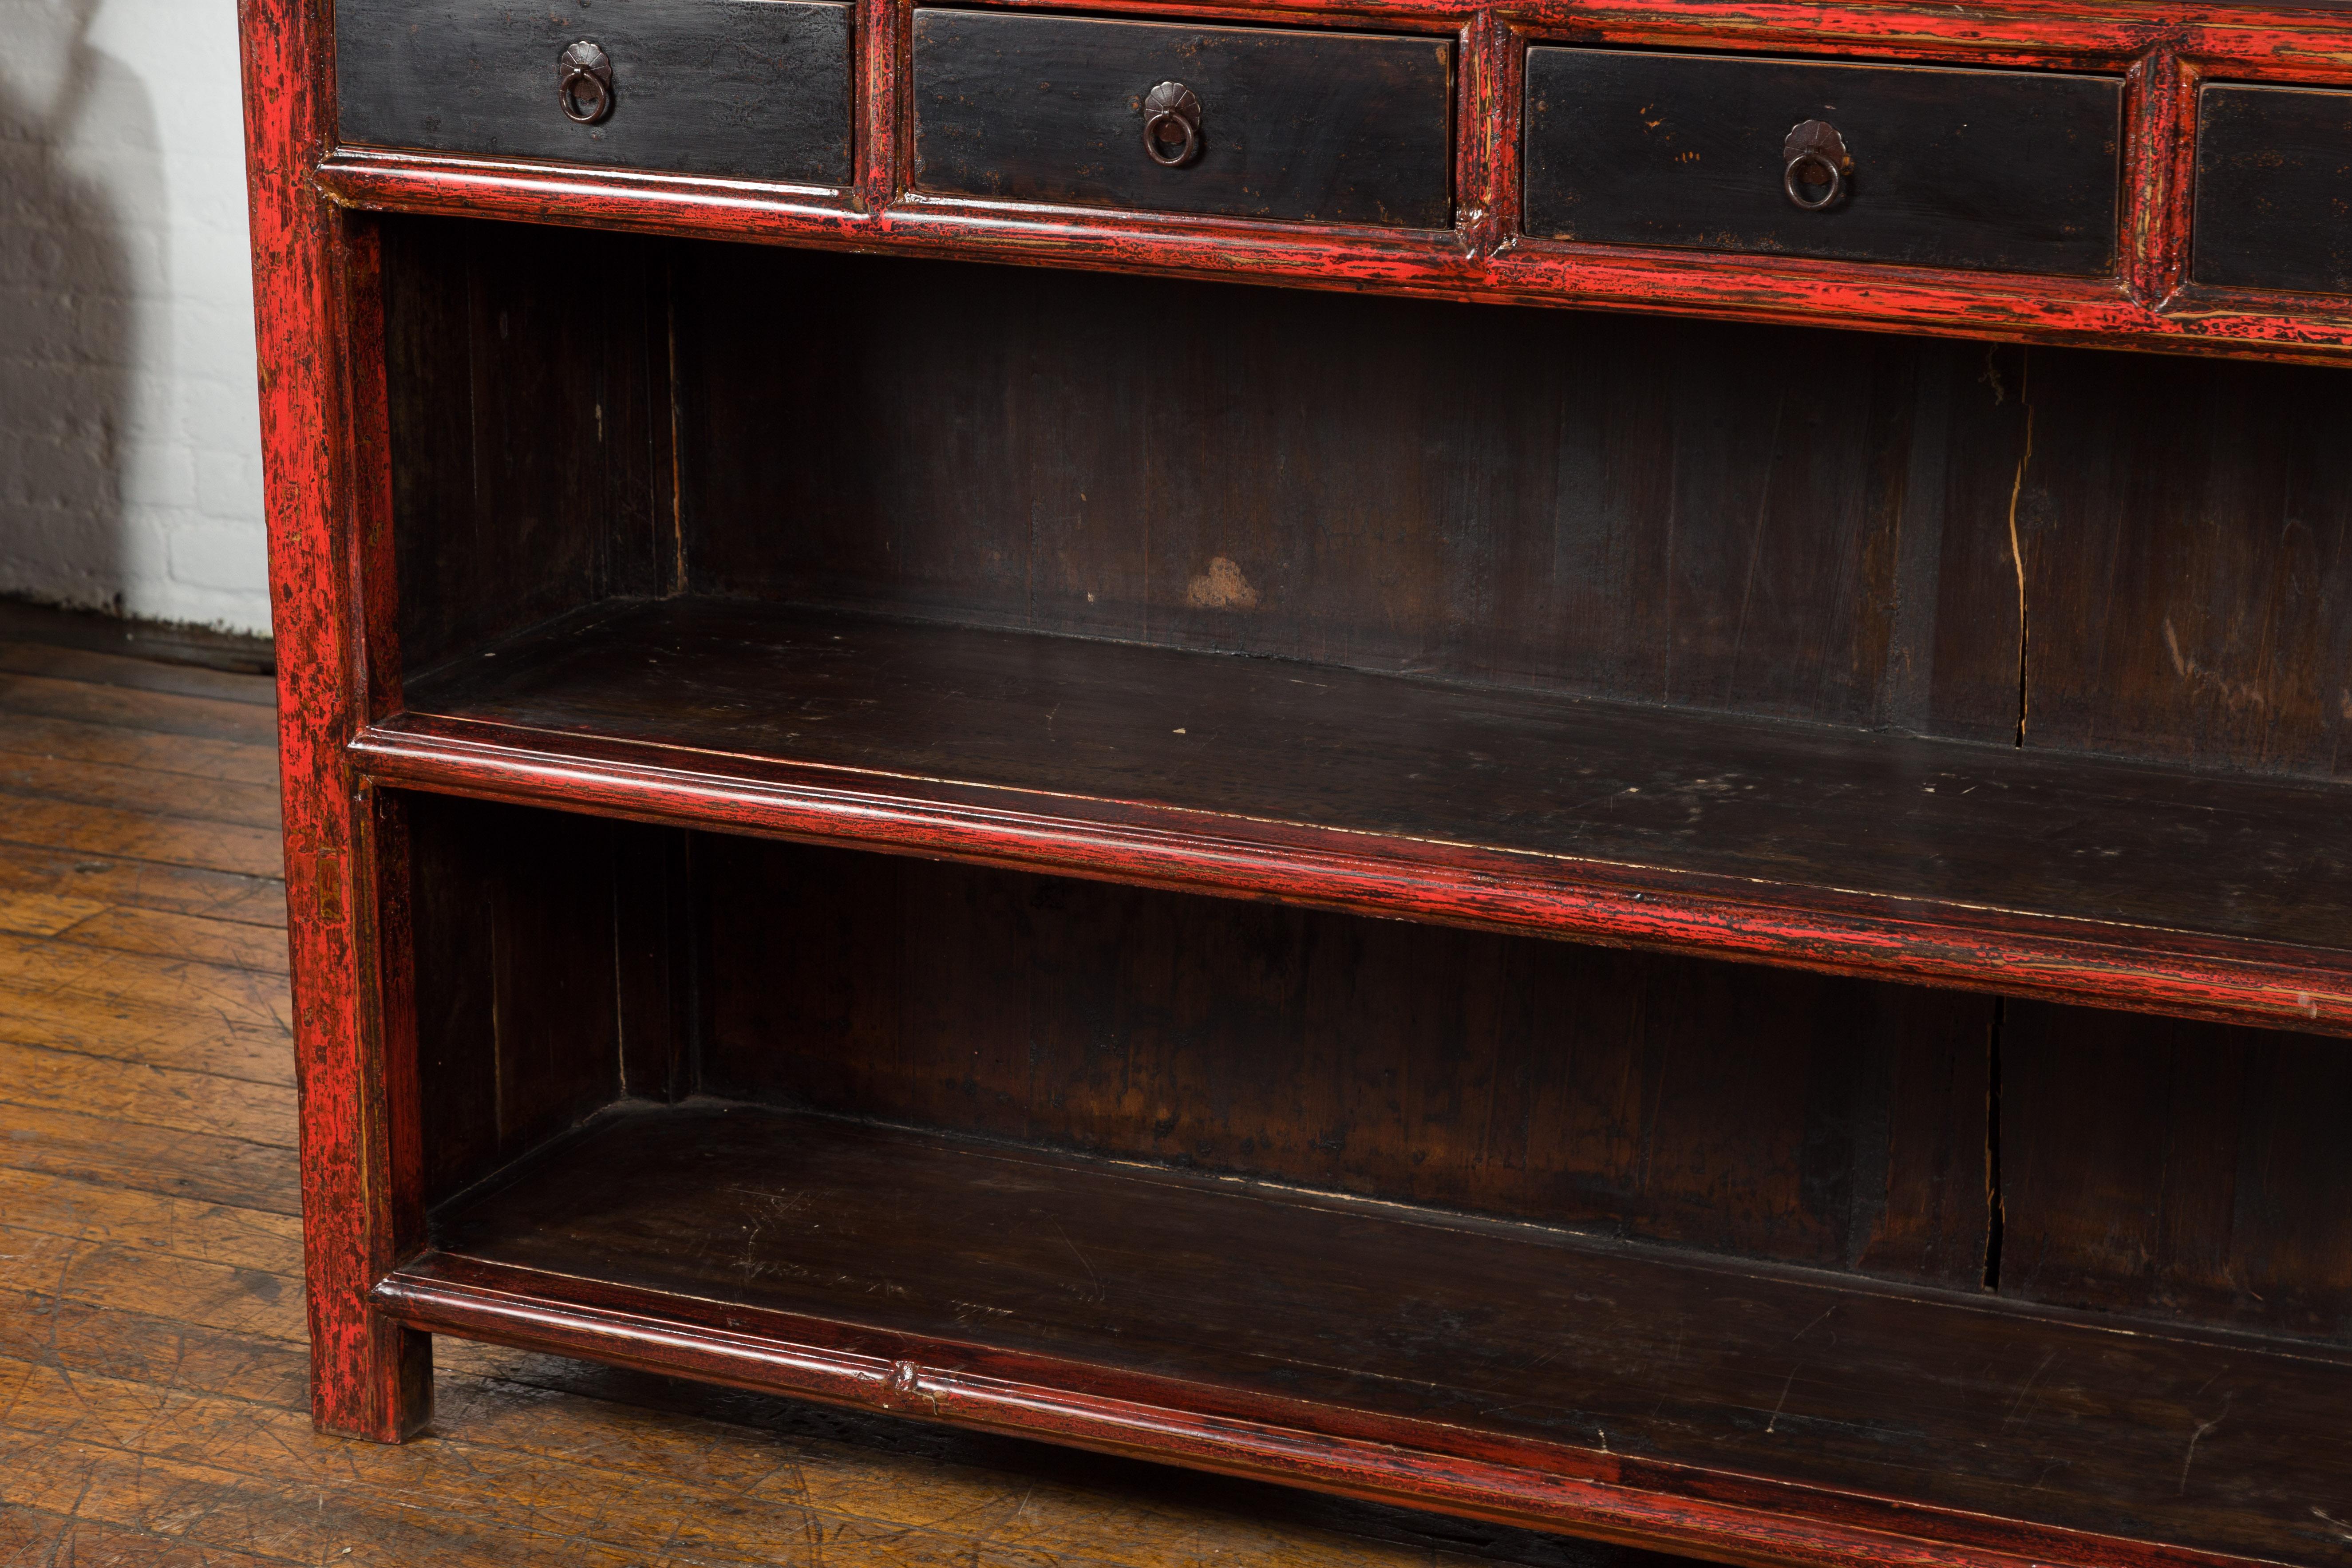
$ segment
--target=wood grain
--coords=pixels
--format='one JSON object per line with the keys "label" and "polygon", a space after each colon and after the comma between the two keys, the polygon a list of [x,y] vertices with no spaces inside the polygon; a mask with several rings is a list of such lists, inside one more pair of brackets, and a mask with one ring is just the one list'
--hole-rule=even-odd
{"label": "wood grain", "polygon": [[[1946,733],[1945,708],[1971,706],[1965,679],[1989,682],[1980,702],[2015,706],[2014,635],[1940,614],[1945,563],[1906,552],[1927,462],[2000,482],[1952,495],[1941,525],[1953,542],[2000,538],[2020,435],[1971,357],[1895,339],[1358,299],[1150,280],[700,247],[677,262],[677,333],[688,585],[697,592],[870,607],[958,621],[1544,688],[1633,700]],[[1993,669],[1951,660],[1931,699],[1891,713],[1885,688],[1935,634],[1991,642]],[[744,317],[727,301],[782,294],[824,296],[840,307],[824,320]],[[1465,351],[1507,340],[1505,356]],[[1898,637],[1895,604],[1917,620]]]}
{"label": "wood grain", "polygon": [[391,229],[381,297],[387,386],[385,429],[392,510],[415,523],[393,531],[385,554],[398,579],[376,584],[394,606],[401,668],[418,675],[483,641],[613,594],[656,592],[669,521],[656,510],[671,478],[655,475],[655,321],[661,320],[651,247],[619,237],[429,224]]}
{"label": "wood grain", "polygon": [[[1608,1510],[1664,1508],[1678,1492],[1823,1507],[1792,1482],[1841,1489],[1850,1531],[1908,1516],[1958,1555],[2015,1549],[2047,1562],[2090,1562],[2124,1550],[2294,1560],[2334,1550],[2303,1500],[2325,1492],[2347,1458],[2331,1410],[2352,1363],[1990,1309],[1981,1300],[1881,1291],[1366,1203],[745,1107],[619,1111],[534,1163],[514,1183],[439,1216],[437,1251],[394,1274],[379,1296],[415,1322],[517,1336],[532,1311],[548,1339],[604,1315],[614,1359],[696,1361],[707,1375],[991,1424],[1026,1409],[1081,1443],[1180,1447],[1179,1432],[1227,1435],[1194,1459],[1364,1490],[1412,1475],[1470,1511],[1519,1510],[1586,1529],[1626,1529]],[[2179,1491],[2172,1457],[2225,1401],[2263,1408],[2263,1422],[2205,1428],[2201,1485]],[[618,1333],[611,1311],[733,1324],[732,1337]],[[1869,1551],[1819,1519],[1815,1561]],[[2124,1528],[2142,1544],[2067,1538]],[[2053,1380],[2044,1405],[2021,1398],[2043,1376]],[[1815,1353],[1804,1341],[1833,1319],[1834,1335]]]}
{"label": "wood grain", "polygon": [[[97,904],[76,898],[70,901],[72,918],[39,933],[57,942],[152,957],[179,956],[214,966],[242,969],[282,976],[288,972],[285,947],[276,925],[244,924],[215,916],[203,916],[129,906]],[[8,929],[9,895],[0,894],[0,930]]]}
{"label": "wood grain", "polygon": [[[852,841],[1472,923],[1756,955],[1815,967],[2335,1026],[2352,1012],[2331,954],[2352,943],[2352,910],[2330,912],[2310,868],[2332,853],[2337,803],[2325,786],[2060,759],[2033,752],[1597,703],[1307,666],[854,616],[681,599],[591,613],[412,689],[418,717],[372,731],[362,747],[371,772],[388,781],[578,806],[594,768],[605,807],[647,817]],[[2070,941],[2111,942],[2092,966],[2053,956]],[[1843,919],[1868,942],[1801,940]],[[2191,963],[2213,960],[2239,977],[2186,983]],[[2002,966],[1977,944],[2018,936]],[[1677,917],[1678,895],[1720,912]],[[2273,978],[2281,961],[2305,965],[2302,980]]]}
{"label": "wood grain", "polygon": [[195,964],[68,943],[0,936],[0,1040],[70,1050],[86,1056],[197,1069],[248,1081],[290,1088],[294,1076],[284,1050],[284,1032],[291,1015],[282,977],[264,972]]}
{"label": "wood grain", "polygon": [[0,1042],[0,1101],[100,1117],[162,1129],[260,1142],[282,1136],[285,1119],[295,1107],[290,1086],[258,1084],[242,1079],[115,1062],[67,1050],[47,1050]]}
{"label": "wood grain", "polygon": [[2166,1022],[2126,1028],[2111,1014],[2017,1004],[2008,1007],[2001,1033],[2002,1289],[2008,1296],[2103,1310],[2180,1316],[2352,1345],[2352,1165],[2343,1158],[2341,1122],[2352,1065],[2327,1043],[2289,1034]]}
{"label": "wood grain", "polygon": [[1313,1186],[1976,1289],[1984,1256],[1983,1078],[1993,1006],[1980,998],[866,855],[709,839],[699,853],[711,1022],[699,1055],[701,1092]]}
{"label": "wood grain", "polygon": [[207,780],[184,773],[159,773],[143,768],[118,766],[83,759],[10,752],[0,753],[0,786],[9,794],[141,811],[148,815],[236,824],[273,832],[279,826],[276,793],[261,784]]}
{"label": "wood grain", "polygon": [[[436,1202],[479,1180],[620,1096],[624,1020],[617,1003],[614,845],[610,825],[548,814],[468,810],[457,803],[425,798],[413,803],[410,829],[415,929],[416,1041],[425,1191]],[[565,984],[550,987],[545,978],[558,968],[569,972]]]}
{"label": "wood grain", "polygon": [[[1336,1272],[1317,1227],[1255,1236],[1267,1264],[1232,1296],[1198,1246],[1142,1247],[1191,1214],[1198,1236],[1233,1239],[1171,1193],[1235,1194],[1210,1177],[1115,1173],[1162,1190],[1150,1203],[1109,1204],[1075,1155],[992,1151],[1060,1196],[1087,1251],[897,1149],[841,1177],[840,1214],[920,1242],[900,1272],[813,1313],[743,1299],[856,1228],[770,1266],[743,1183],[677,1215],[531,1238],[645,1254],[685,1237],[681,1278],[650,1284],[419,1256],[431,1146],[450,1184],[523,1152],[539,1175],[585,1147],[562,1130],[602,1099],[691,1088],[715,1020],[691,884],[707,868],[668,853],[682,827],[827,840],[1287,906],[1407,917],[1436,980],[1339,1027],[1286,1024],[1281,961],[1242,994],[1238,1037],[1427,1051],[1417,1007],[1474,1009],[1511,931],[2242,1024],[2352,1030],[2352,990],[2326,903],[2336,838],[2327,673],[2333,491],[2299,475],[2281,493],[2204,486],[2200,469],[2265,459],[2286,379],[2182,436],[2227,379],[2148,377],[2084,345],[2329,363],[2352,347],[2352,316],[2325,298],[2196,282],[2176,290],[2189,253],[2197,83],[2336,87],[2352,36],[2334,12],[2076,1],[1534,0],[1507,16],[1457,0],[1142,1],[1118,26],[1408,36],[1453,53],[1453,228],[1342,225],[915,190],[911,14],[861,0],[845,161],[855,187],[339,148],[335,47],[319,0],[245,0],[314,1417],[330,1431],[397,1438],[426,1416],[425,1333],[446,1331],[1748,1561],[2210,1567],[2215,1554],[2310,1561],[2341,1531],[2338,1348],[2315,1342],[2341,1280],[2291,1227],[2221,1212],[2216,1128],[2235,1127],[2230,1193],[2266,1200],[2262,1160],[2334,1193],[2319,1139],[2259,1075],[2332,1091],[2296,1053],[2216,1068],[2231,1037],[2110,1023],[2122,1039],[2173,1044],[2205,1163],[2179,1185],[2119,1159],[2092,1180],[2034,1162],[2039,1263],[2004,1274],[2001,1152],[2063,1140],[2020,1012],[2018,1082],[1965,1034],[1888,1071],[1887,1053],[1788,1016],[1748,1031],[1807,1082],[1725,1074],[1695,1105],[1699,1135],[1648,1147],[1668,1202],[1623,1222],[1963,1279],[1971,1156],[1991,1178],[1981,1284],[1969,1297],[1808,1279],[1708,1324],[1682,1404],[1732,1432],[1736,1463],[1628,1455],[1546,1421],[1615,1373],[1685,1365],[1685,1342],[1645,1360],[1605,1348],[1563,1394],[1558,1324],[1513,1316],[1543,1269],[1497,1264],[1465,1220],[1279,1194],[1272,1209],[1349,1204],[1356,1267]],[[2073,275],[1616,244],[1528,233],[1526,47],[1782,57],[1805,68],[2041,73],[2123,84],[2117,245]],[[693,1489],[460,1454],[495,1489],[435,1471],[425,1445],[383,1458],[407,1515],[361,1500],[387,1557],[464,1559],[524,1530],[600,1556],[790,1558],[789,1530],[764,1520],[731,1543]],[[45,1462],[24,1467],[58,1498],[122,1503],[115,1529],[343,1486],[308,1442],[210,1394],[162,1402],[202,1439],[121,1474],[143,1399],[91,1373],[89,1397],[46,1375],[10,1385]],[[818,289],[705,289],[707,247],[590,238],[578,230],[1132,271],[1126,291],[1074,285],[1065,319],[964,269],[966,315],[1001,317],[1025,359],[962,355]],[[2031,353],[1969,357],[1696,331],[1643,398],[1645,334],[1607,337],[1458,309],[1515,301],[2011,339]],[[1376,1190],[1461,1197],[1454,1122],[1411,1082],[1351,1089]],[[667,633],[612,639],[604,675],[549,651],[603,617],[740,605],[730,680],[683,691]],[[1309,292],[1415,294],[1391,360],[1332,356],[1302,398],[1261,364],[1316,341]],[[2103,546],[2101,422],[2133,417],[2152,489],[2207,515],[2158,519],[2149,555]],[[1300,285],[1252,319],[1241,351],[1121,308],[1172,277]],[[209,1067],[28,1047],[16,1063],[27,1115],[61,1121],[59,1072],[111,1110],[136,1070],[222,1078]],[[2267,1342],[2072,1317],[2037,1289],[2307,1337]],[[415,793],[469,795],[540,897],[478,879],[484,851]],[[1020,1229],[991,1279],[1011,1329],[951,1285],[925,1284],[941,1259]],[[853,1551],[997,1555],[985,1536],[843,1523]],[[1880,1391],[1840,1404],[1788,1363],[1819,1329]],[[972,1072],[1052,1136],[1061,1110],[1021,1085],[1009,1026]],[[36,818],[145,844],[31,767]],[[1598,1331],[1645,1332],[1688,1316],[1706,1264]],[[223,1126],[267,1110],[248,1081],[157,1116]],[[56,891],[11,904],[22,941],[54,942],[79,915]],[[1724,742],[1772,788],[1762,825],[1717,786]],[[1723,1047],[1740,986],[1673,991]],[[1209,1031],[1188,1058],[1137,1028],[1165,1079],[1236,1053]],[[841,650],[772,627],[889,625],[904,636]],[[1200,1369],[1255,1346],[1284,1377],[1221,1387]],[[1145,481],[1092,517],[1053,503],[1116,472]],[[299,1512],[251,1533],[315,1560],[331,1549]],[[0,701],[46,713],[55,675],[0,672]],[[1122,1335],[1090,1258],[1144,1282]],[[98,720],[199,694],[84,682],[110,693]],[[874,569],[908,512],[941,520],[906,563]],[[184,1471],[195,1502],[141,1512],[142,1478]],[[1391,1317],[1393,1277],[1451,1304],[1435,1321]],[[994,412],[1066,448],[1059,471],[990,426]],[[599,1164],[541,1195],[551,1206],[631,1181]],[[649,1500],[671,1527],[650,1546],[606,1521]],[[951,970],[1022,955],[962,937],[933,950]],[[1196,526],[1275,496],[1262,527],[1213,540]],[[2104,1146],[2166,1123],[2173,1107],[2120,1107]],[[671,835],[658,852],[614,853],[613,817]],[[527,224],[386,224],[372,205]],[[1339,699],[1271,689],[1283,671],[1333,672]],[[871,388],[958,367],[922,398],[882,403]],[[1184,560],[1153,580],[1153,524],[1172,520]],[[1677,1038],[1671,1020],[1602,1021],[1643,1046]],[[1853,995],[1850,986],[1780,975],[1774,997]],[[60,1229],[43,1255],[133,1254]],[[1332,310],[1320,341],[1348,343],[1375,312]],[[1638,495],[1592,504],[1593,474],[1638,476]],[[1044,1323],[1085,1353],[997,1342]],[[946,1076],[936,1026],[896,1035]],[[456,1086],[428,1137],[422,1079]],[[1666,1419],[1645,1386],[1608,1418]],[[1057,663],[1054,631],[1114,638]],[[150,716],[231,737],[217,710]],[[1560,759],[1597,758],[1604,808]],[[969,481],[910,509],[890,488]],[[821,417],[773,417],[780,381]],[[1871,1195],[1923,1184],[1891,1224]],[[1135,418],[1120,390],[1194,418]],[[703,552],[712,540],[792,542],[780,551]],[[436,680],[482,710],[433,713]],[[1924,782],[1921,757],[1985,759]],[[546,655],[512,685],[489,664]]]}
{"label": "wood grain", "polygon": [[223,700],[264,709],[271,708],[266,692],[247,675],[185,663],[162,663],[152,659],[49,642],[16,640],[5,636],[5,623],[0,623],[0,669],[14,674],[35,674],[92,684]]}
{"label": "wood grain", "polygon": [[[285,904],[282,885],[274,875],[226,872],[185,866],[78,853],[68,847],[45,847],[0,840],[0,886],[11,898],[34,897],[55,900],[89,917],[100,910],[154,910],[275,932],[284,928]],[[221,932],[216,940],[242,942],[247,934]]]}
{"label": "wood grain", "polygon": [[282,872],[283,850],[279,836],[269,829],[195,818],[175,818],[0,790],[0,830],[19,844],[45,845],[71,851],[86,858],[122,858],[253,878],[275,878]]}
{"label": "wood grain", "polygon": [[79,761],[95,764],[134,767],[190,779],[275,787],[275,750],[269,746],[158,733],[77,719],[11,713],[0,729],[0,753]]}
{"label": "wood grain", "polygon": [[[2025,745],[2090,750],[2155,759],[2226,758],[2234,769],[2326,778],[2340,775],[2352,690],[2352,479],[2328,431],[2352,410],[2337,377],[2291,367],[2199,366],[2159,362],[2116,378],[2112,356],[2028,352],[2013,363],[2012,393],[2033,430],[2032,456],[2012,473],[2027,609]],[[2175,434],[2160,437],[2150,416]]]}
{"label": "wood grain", "polygon": [[274,742],[274,716],[269,709],[245,701],[202,698],[71,679],[50,674],[0,673],[0,714],[63,719],[143,731],[149,736],[175,735],[200,741],[266,747]]}
{"label": "wood grain", "polygon": [[[68,1110],[0,1092],[0,1561],[49,1568],[258,1568],[320,1562],[477,1568],[514,1563],[700,1564],[755,1561],[864,1566],[915,1562],[1028,1568],[1048,1562],[1113,1568],[1200,1568],[1241,1560],[1298,1568],[1422,1568],[1506,1562],[1538,1568],[1664,1568],[1650,1554],[1091,1458],[1025,1443],[720,1391],[488,1347],[451,1346],[435,1434],[387,1466],[384,1449],[311,1434],[292,1110],[282,1091],[234,1121],[235,1135],[191,1130],[191,1107],[226,1104],[253,1087],[212,1074],[39,1052],[77,1077],[47,1079]],[[76,923],[50,941],[163,958],[228,941],[263,973],[284,968],[284,936],[251,920],[283,921],[278,884],[27,847],[0,849],[0,886],[66,889],[47,896]],[[167,1034],[218,1027],[203,986],[149,990],[150,1018]],[[153,915],[173,924],[92,930],[110,919]],[[534,1500],[572,1510],[569,1535]],[[268,696],[267,681],[250,680],[231,700]],[[291,1055],[281,1016],[277,1061]]]}

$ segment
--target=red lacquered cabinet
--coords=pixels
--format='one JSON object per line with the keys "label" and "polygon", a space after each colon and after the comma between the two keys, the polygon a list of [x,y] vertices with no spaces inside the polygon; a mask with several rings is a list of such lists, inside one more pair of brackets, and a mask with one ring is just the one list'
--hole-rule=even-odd
{"label": "red lacquered cabinet", "polygon": [[431,1335],[469,1337],[1743,1563],[2352,1563],[2352,17],[2336,6],[1195,0],[931,5],[887,0],[244,0],[245,59],[300,1072],[315,1410],[322,1430],[396,1442],[429,1416]]}

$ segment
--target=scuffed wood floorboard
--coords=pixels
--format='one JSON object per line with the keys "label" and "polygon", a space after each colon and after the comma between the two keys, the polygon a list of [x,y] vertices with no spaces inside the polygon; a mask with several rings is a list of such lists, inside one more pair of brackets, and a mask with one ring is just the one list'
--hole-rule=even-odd
{"label": "scuffed wood floorboard", "polygon": [[677,1564],[832,1564],[835,1568],[1396,1568],[1492,1563],[1641,1568],[1670,1560],[666,1380],[444,1339],[437,1343],[436,1417],[428,1435],[397,1448],[320,1437],[310,1430],[288,991],[268,680],[0,640],[0,1568],[260,1568],[263,1564],[650,1568]]}

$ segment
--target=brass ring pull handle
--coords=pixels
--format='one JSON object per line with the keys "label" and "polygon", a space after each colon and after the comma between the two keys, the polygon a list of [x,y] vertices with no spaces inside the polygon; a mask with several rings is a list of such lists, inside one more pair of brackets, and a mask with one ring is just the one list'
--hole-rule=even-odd
{"label": "brass ring pull handle", "polygon": [[1153,162],[1173,169],[1194,162],[1202,149],[1202,105],[1197,96],[1181,82],[1165,81],[1153,88],[1144,100],[1143,142]]}
{"label": "brass ring pull handle", "polygon": [[1804,211],[1822,211],[1838,204],[1849,192],[1853,162],[1840,133],[1828,122],[1811,119],[1794,127],[1784,141],[1782,154],[1784,161],[1783,190],[1791,203]]}
{"label": "brass ring pull handle", "polygon": [[585,126],[603,122],[612,112],[614,99],[611,61],[603,49],[594,43],[583,39],[568,46],[558,62],[558,100],[565,116]]}

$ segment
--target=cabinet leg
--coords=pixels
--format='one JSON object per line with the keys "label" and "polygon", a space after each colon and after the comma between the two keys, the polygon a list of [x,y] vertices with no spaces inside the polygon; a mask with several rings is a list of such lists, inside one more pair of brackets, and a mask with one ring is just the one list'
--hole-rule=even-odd
{"label": "cabinet leg", "polygon": [[289,852],[288,863],[302,1099],[301,1158],[314,1424],[322,1432],[386,1442],[402,1441],[431,1417],[431,1337],[394,1321],[371,1306],[367,1293],[384,1273],[424,1243],[424,1203],[412,993],[405,820],[397,800],[362,790],[352,825],[352,854]]}
{"label": "cabinet leg", "polygon": [[340,1311],[312,1304],[311,1403],[314,1425],[321,1433],[383,1442],[401,1442],[425,1426],[432,1414],[431,1336],[386,1320],[360,1301],[347,1301]]}

